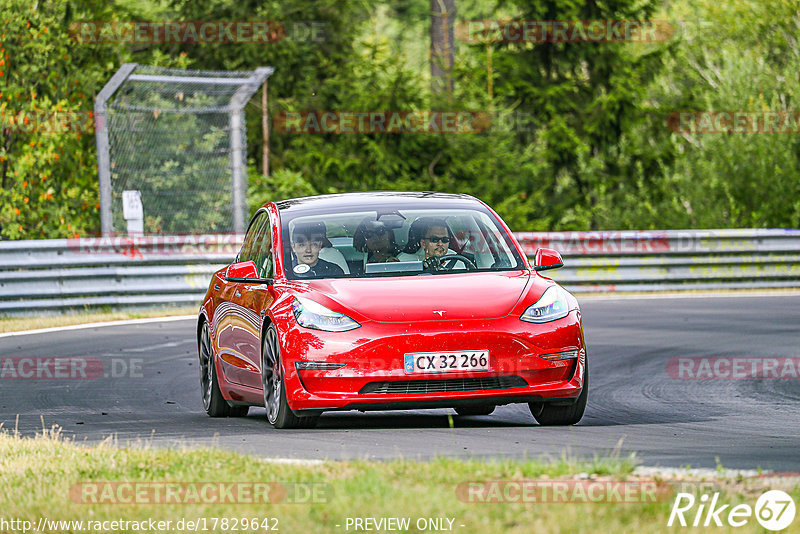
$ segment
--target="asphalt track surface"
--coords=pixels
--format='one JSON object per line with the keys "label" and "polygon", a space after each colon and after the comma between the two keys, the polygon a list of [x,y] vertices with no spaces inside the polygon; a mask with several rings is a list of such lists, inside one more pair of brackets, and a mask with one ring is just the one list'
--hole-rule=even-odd
{"label": "asphalt track surface", "polygon": [[267,457],[314,459],[397,458],[425,459],[440,455],[463,457],[587,457],[635,452],[643,465],[713,467],[719,462],[728,468],[800,471],[800,379],[688,380],[671,378],[666,370],[668,359],[678,356],[771,357],[800,356],[800,295],[734,296],[711,298],[586,299],[582,301],[591,377],[589,404],[583,421],[574,427],[541,427],[535,424],[526,405],[507,405],[484,417],[453,417],[454,429],[449,426],[449,410],[386,412],[344,412],[323,414],[317,430],[275,430],[266,422],[264,408],[252,408],[245,419],[210,419],[203,413],[200,396],[193,320],[102,327],[0,338],[0,357],[88,357],[101,359],[106,366],[114,358],[129,362],[139,359],[142,367],[130,376],[78,380],[0,379],[0,424],[28,435],[55,424],[78,442],[95,442],[114,435],[118,444],[148,443],[160,446],[212,445]]}

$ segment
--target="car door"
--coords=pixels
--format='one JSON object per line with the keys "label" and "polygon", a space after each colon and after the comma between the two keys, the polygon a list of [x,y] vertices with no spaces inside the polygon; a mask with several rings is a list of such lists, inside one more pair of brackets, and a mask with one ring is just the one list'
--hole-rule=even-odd
{"label": "car door", "polygon": [[[222,370],[227,380],[233,383],[255,388],[261,388],[260,363],[261,345],[260,341],[261,319],[260,314],[253,310],[254,288],[262,288],[261,292],[267,292],[265,285],[226,281],[225,295],[227,301],[218,306],[219,320],[217,324],[217,337],[218,353],[221,363]],[[261,250],[264,233],[270,234],[269,219],[266,211],[261,211],[252,219],[236,261],[255,261],[257,253]]]}
{"label": "car door", "polygon": [[[274,296],[267,284],[240,284],[240,305],[247,310],[246,316],[254,322],[249,330],[254,337],[248,339],[247,358],[252,367],[248,368],[247,380],[246,385],[259,388],[262,386],[261,377],[262,327],[267,310],[274,300]],[[270,279],[274,277],[274,260],[272,226],[269,215],[256,235],[251,253],[247,259],[254,261],[257,267],[259,277]]]}

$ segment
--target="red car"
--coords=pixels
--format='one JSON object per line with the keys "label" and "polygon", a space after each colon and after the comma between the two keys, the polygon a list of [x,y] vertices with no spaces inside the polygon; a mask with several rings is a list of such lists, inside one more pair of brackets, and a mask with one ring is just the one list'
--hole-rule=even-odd
{"label": "red car", "polygon": [[538,272],[563,266],[559,252],[539,248],[532,267],[500,216],[471,195],[382,192],[309,197],[264,204],[253,217],[235,262],[214,274],[199,313],[197,332],[204,408],[211,417],[244,416],[250,406],[265,406],[269,422],[277,428],[313,427],[323,412],[337,410],[377,410],[451,407],[460,415],[489,415],[498,404],[527,403],[535,420],[544,425],[576,424],[584,414],[588,391],[585,345],[579,303],[570,293]]}

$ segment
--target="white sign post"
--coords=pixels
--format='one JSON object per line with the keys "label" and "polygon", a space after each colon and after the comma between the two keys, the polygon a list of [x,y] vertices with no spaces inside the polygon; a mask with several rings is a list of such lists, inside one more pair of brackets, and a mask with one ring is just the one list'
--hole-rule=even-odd
{"label": "white sign post", "polygon": [[128,235],[143,235],[143,207],[141,197],[141,192],[137,190],[127,190],[122,192],[123,210],[123,214],[124,218],[127,222],[127,229]]}

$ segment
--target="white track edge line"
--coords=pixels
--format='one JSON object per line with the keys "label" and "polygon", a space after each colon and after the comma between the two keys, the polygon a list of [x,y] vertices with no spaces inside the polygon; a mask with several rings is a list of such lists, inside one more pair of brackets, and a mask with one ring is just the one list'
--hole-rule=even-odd
{"label": "white track edge line", "polygon": [[773,292],[761,291],[756,292],[749,292],[699,293],[680,292],[662,293],[616,295],[613,293],[598,294],[584,293],[572,293],[579,301],[598,300],[644,300],[673,299],[684,298],[688,299],[697,298],[721,298],[744,297],[761,297],[800,296],[800,291],[777,291]]}
{"label": "white track edge line", "polygon": [[80,324],[55,327],[23,331],[19,331],[0,333],[0,338],[39,334],[92,328],[114,326],[118,326],[164,322],[171,322],[192,319],[196,319],[198,315],[183,315],[179,316],[173,316],[133,319]]}

